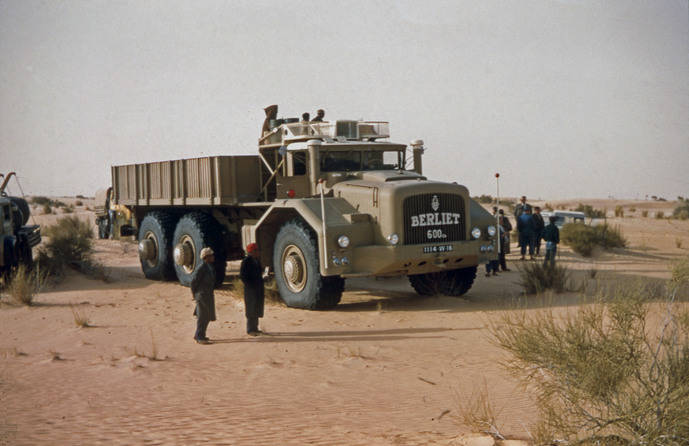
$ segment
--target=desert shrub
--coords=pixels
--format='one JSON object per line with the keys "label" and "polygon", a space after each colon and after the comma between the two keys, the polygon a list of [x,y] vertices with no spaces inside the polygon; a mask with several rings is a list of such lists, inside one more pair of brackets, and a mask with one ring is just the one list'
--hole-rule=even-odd
{"label": "desert shrub", "polygon": [[532,313],[507,313],[490,327],[494,341],[512,356],[505,364],[513,374],[535,393],[540,416],[537,441],[541,444],[632,445],[686,445],[689,440],[689,319],[689,313],[674,303],[672,293],[668,295],[667,305],[649,304],[646,295],[637,289],[618,292],[593,304],[578,307],[562,316],[548,310]]}
{"label": "desert shrub", "polygon": [[682,197],[678,197],[680,200],[679,204],[673,211],[673,217],[678,218],[685,220],[689,218],[689,199],[683,199]]}
{"label": "desert shrub", "polygon": [[553,207],[550,203],[546,202],[544,206],[544,209],[548,211],[553,211],[554,209]]}
{"label": "desert shrub", "polygon": [[682,244],[683,242],[681,238],[677,237],[675,239],[675,244],[678,249],[680,249],[682,248]]}
{"label": "desert shrub", "polygon": [[33,302],[34,297],[41,289],[44,283],[43,276],[37,271],[33,271],[29,269],[24,265],[19,265],[19,267],[8,276],[5,288],[7,293],[12,301],[17,304],[30,306]]}
{"label": "desert shrub", "polygon": [[587,218],[606,218],[606,210],[604,209],[601,210],[593,208],[591,205],[586,205],[579,203],[578,207],[574,210],[579,212],[583,212]]}
{"label": "desert shrub", "polygon": [[563,226],[560,234],[562,242],[570,246],[576,252],[583,256],[587,257],[591,256],[595,247],[599,247],[605,249],[609,249],[619,247],[626,247],[627,241],[623,236],[619,227],[605,224],[594,226],[590,226],[578,223],[570,223]]}
{"label": "desert shrub", "polygon": [[658,219],[663,219],[665,216],[663,211],[657,211],[655,214],[655,218]]}
{"label": "desert shrub", "polygon": [[689,257],[676,262],[672,265],[670,285],[671,289],[676,292],[679,297],[685,298],[689,297]]}
{"label": "desert shrub", "polygon": [[488,195],[482,194],[478,199],[479,202],[485,204],[489,204],[493,202],[493,197],[490,195]]}
{"label": "desert shrub", "polygon": [[51,204],[52,200],[48,199],[47,197],[41,196],[33,196],[30,203],[41,206]]}
{"label": "desert shrub", "polygon": [[74,206],[71,205],[67,205],[62,208],[63,213],[68,214],[73,213],[75,210]]}
{"label": "desert shrub", "polygon": [[537,262],[526,264],[520,271],[520,284],[523,288],[526,294],[535,294],[540,293],[546,290],[553,290],[558,293],[566,291],[571,288],[570,271],[564,266],[557,265],[553,266],[546,266]]}
{"label": "desert shrub", "polygon": [[615,213],[615,217],[624,217],[624,210],[622,206],[621,205],[617,205],[615,208],[614,213]]}
{"label": "desert shrub", "polygon": [[631,212],[636,212],[636,208],[634,207],[630,207],[629,210]]}
{"label": "desert shrub", "polygon": [[63,276],[66,267],[71,267],[94,278],[105,281],[109,280],[108,270],[101,264],[93,260],[92,256],[93,244],[93,234],[89,223],[74,216],[59,218],[55,225],[46,227],[43,232],[49,239],[39,251],[36,260],[39,268],[47,274],[59,278]]}
{"label": "desert shrub", "polygon": [[52,258],[61,260],[69,265],[78,267],[81,263],[90,259],[92,251],[93,235],[89,223],[74,216],[70,216],[58,219],[55,225],[44,228],[43,233],[50,239],[45,245],[47,252]]}
{"label": "desert shrub", "polygon": [[648,217],[648,210],[642,210],[641,214],[644,218]]}
{"label": "desert shrub", "polygon": [[43,204],[43,214],[52,214],[52,208],[49,204],[45,204],[44,206]]}
{"label": "desert shrub", "polygon": [[76,200],[74,204],[76,206],[83,206],[83,201],[79,200]]}

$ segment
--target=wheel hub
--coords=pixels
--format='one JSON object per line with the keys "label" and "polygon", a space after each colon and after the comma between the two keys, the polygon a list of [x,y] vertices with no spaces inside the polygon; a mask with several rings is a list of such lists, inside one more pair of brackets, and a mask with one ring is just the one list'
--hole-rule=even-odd
{"label": "wheel hub", "polygon": [[291,245],[284,250],[282,258],[283,274],[286,283],[292,292],[299,292],[303,290],[306,284],[307,279],[306,262],[302,251],[297,246]]}
{"label": "wheel hub", "polygon": [[173,251],[173,258],[176,264],[184,269],[187,274],[193,273],[195,269],[197,256],[197,252],[195,244],[191,236],[185,233],[179,240]]}
{"label": "wheel hub", "polygon": [[141,259],[148,261],[155,260],[157,253],[156,245],[154,240],[149,238],[145,238],[139,242],[138,248],[139,254]]}
{"label": "wheel hub", "polygon": [[189,245],[180,243],[175,246],[173,253],[173,257],[176,264],[180,266],[190,266],[193,262],[193,253]]}

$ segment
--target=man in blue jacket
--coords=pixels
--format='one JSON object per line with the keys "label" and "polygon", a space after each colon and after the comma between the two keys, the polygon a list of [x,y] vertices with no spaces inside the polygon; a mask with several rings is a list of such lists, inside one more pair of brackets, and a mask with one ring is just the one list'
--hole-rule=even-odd
{"label": "man in blue jacket", "polygon": [[519,242],[521,250],[521,260],[524,260],[527,247],[528,246],[529,255],[532,260],[534,259],[534,241],[536,233],[535,234],[536,229],[532,214],[531,208],[526,208],[517,219],[517,229],[519,233]]}

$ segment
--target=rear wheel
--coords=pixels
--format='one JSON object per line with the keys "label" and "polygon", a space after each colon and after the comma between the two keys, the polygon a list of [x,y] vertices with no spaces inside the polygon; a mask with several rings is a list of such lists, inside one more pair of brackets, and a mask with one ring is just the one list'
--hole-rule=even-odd
{"label": "rear wheel", "polygon": [[477,266],[467,268],[408,276],[411,284],[418,294],[428,296],[435,295],[462,296],[470,289],[476,276]]}
{"label": "rear wheel", "polygon": [[172,239],[175,225],[175,221],[174,217],[163,212],[150,212],[142,221],[139,231],[139,252],[140,260],[145,277],[152,280],[167,280],[174,279],[175,275],[172,258]]}
{"label": "rear wheel", "polygon": [[205,247],[211,247],[216,255],[214,265],[216,276],[216,284],[221,284],[225,278],[226,256],[220,228],[216,221],[210,215],[200,212],[195,212],[184,215],[179,221],[174,233],[174,249],[173,254],[175,274],[182,285],[190,286],[193,273],[204,263],[200,258],[200,251]]}
{"label": "rear wheel", "polygon": [[277,235],[274,246],[273,259],[276,282],[282,298],[285,303],[291,307],[315,310],[332,308],[339,303],[344,289],[344,279],[338,276],[325,277],[320,275],[318,248],[315,235],[302,221],[294,220],[283,225]]}

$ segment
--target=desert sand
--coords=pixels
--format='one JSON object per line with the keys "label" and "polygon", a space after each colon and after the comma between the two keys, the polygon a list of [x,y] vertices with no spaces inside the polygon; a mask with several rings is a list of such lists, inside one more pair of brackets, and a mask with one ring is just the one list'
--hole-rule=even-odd
{"label": "desert sand", "polygon": [[[507,259],[511,271],[487,279],[481,266],[473,288],[463,298],[417,297],[405,278],[348,280],[342,302],[334,311],[308,312],[269,303],[260,325],[267,335],[255,338],[246,336],[242,301],[225,285],[216,292],[218,320],[208,327],[212,345],[197,345],[192,338],[195,326],[190,290],[172,282],[154,282],[143,279],[134,242],[95,240],[95,257],[106,266],[111,278],[107,283],[71,271],[64,281],[39,293],[34,306],[23,307],[0,302],[0,445],[202,445],[436,445],[458,444],[458,437],[472,431],[460,419],[461,403],[485,386],[497,411],[500,434],[526,440],[536,416],[532,399],[500,365],[506,355],[491,342],[488,327],[502,312],[551,305],[558,311],[566,311],[578,302],[577,294],[523,297],[521,291],[515,245]],[[584,259],[561,244],[559,261],[572,269],[575,281],[583,281],[591,269],[598,270],[595,281],[611,283],[668,279],[670,263],[689,254],[689,222],[652,218],[658,209],[670,214],[675,204],[644,201],[577,200],[550,203],[565,209],[581,201],[612,212],[617,204],[625,206],[625,218],[609,218],[609,222],[620,226],[630,246]],[[88,318],[90,327],[77,328],[73,311]],[[61,215],[38,215],[35,222],[46,226]],[[80,206],[75,215],[92,220],[94,215]],[[650,210],[647,218],[640,217],[643,209]]]}

